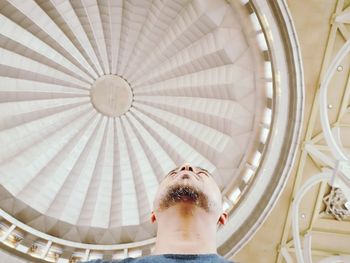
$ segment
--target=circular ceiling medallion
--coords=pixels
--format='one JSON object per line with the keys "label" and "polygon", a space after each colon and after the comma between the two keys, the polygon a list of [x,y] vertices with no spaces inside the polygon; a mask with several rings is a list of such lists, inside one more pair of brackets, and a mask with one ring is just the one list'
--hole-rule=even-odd
{"label": "circular ceiling medallion", "polygon": [[93,84],[90,91],[91,101],[95,108],[101,113],[107,116],[114,117],[120,116],[128,111],[131,106],[133,97],[132,91],[130,86],[127,81],[120,77],[115,75],[105,75],[98,78]]}

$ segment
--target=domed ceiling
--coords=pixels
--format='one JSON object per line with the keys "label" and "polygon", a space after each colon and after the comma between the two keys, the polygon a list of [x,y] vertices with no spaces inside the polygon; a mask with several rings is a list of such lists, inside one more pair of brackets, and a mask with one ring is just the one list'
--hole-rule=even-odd
{"label": "domed ceiling", "polygon": [[[275,101],[275,81],[272,54],[264,24],[246,3],[203,0],[190,1],[186,0],[153,1],[147,0],[122,1],[42,0],[32,1],[9,0],[0,2],[0,202],[3,232],[9,231],[18,238],[15,248],[25,237],[25,232],[35,236],[34,241],[48,249],[37,252],[31,247],[30,253],[49,259],[52,251],[59,255],[66,245],[81,249],[87,258],[85,249],[113,250],[153,244],[156,227],[149,222],[153,199],[159,183],[169,170],[185,162],[205,168],[211,172],[222,190],[226,210],[233,214],[240,200],[251,193],[251,185],[272,142],[270,131],[273,127],[274,110],[281,106],[280,117],[285,119],[291,95]],[[280,133],[281,139],[288,132],[295,133],[293,125],[291,130]],[[275,171],[273,164],[269,171],[271,179]]]}

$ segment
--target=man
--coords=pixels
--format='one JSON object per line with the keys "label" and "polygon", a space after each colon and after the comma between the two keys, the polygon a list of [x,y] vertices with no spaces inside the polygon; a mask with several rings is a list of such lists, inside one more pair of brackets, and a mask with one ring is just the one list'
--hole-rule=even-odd
{"label": "man", "polygon": [[[227,220],[227,213],[222,211],[222,203],[220,190],[209,172],[202,168],[198,167],[194,167],[189,164],[185,164],[169,172],[160,185],[154,201],[154,210],[151,214],[151,222],[157,222],[157,235],[155,249],[152,255],[138,258],[129,258],[119,261],[111,261],[113,262],[128,263],[165,262],[169,263],[176,262],[190,262],[195,263],[199,262],[216,263],[230,262],[218,255],[216,251],[216,234],[218,224],[224,224]],[[107,263],[106,261],[100,260],[93,260],[88,263]]]}

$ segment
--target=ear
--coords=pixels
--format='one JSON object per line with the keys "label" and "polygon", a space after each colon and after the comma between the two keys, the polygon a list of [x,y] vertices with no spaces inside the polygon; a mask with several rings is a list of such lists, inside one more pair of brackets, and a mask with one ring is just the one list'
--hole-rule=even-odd
{"label": "ear", "polygon": [[151,221],[153,224],[156,220],[156,216],[153,210],[151,213]]}
{"label": "ear", "polygon": [[223,212],[220,216],[219,220],[218,221],[219,224],[224,225],[225,225],[228,219],[228,214],[225,212]]}

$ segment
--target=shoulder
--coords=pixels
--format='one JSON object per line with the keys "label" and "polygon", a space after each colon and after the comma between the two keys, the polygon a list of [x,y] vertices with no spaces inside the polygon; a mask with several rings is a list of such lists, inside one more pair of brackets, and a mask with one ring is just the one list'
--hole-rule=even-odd
{"label": "shoulder", "polygon": [[85,262],[79,262],[82,263],[134,263],[163,262],[167,262],[190,261],[194,263],[200,262],[223,263],[235,263],[232,261],[230,261],[218,255],[188,255],[170,254],[166,254],[164,255],[147,256],[136,258],[128,258],[120,260],[106,261],[105,261],[101,259],[93,260]]}
{"label": "shoulder", "polygon": [[234,262],[224,258],[224,257],[218,255],[218,262],[223,263],[237,263],[235,262]]}
{"label": "shoulder", "polygon": [[125,258],[127,259],[118,260],[106,261],[101,259],[97,259],[88,261],[81,262],[83,261],[77,262],[80,263],[130,263],[135,261],[135,258]]}
{"label": "shoulder", "polygon": [[135,262],[136,263],[159,262],[180,262],[205,263],[234,263],[217,254],[163,254],[159,255],[152,255],[138,258]]}

